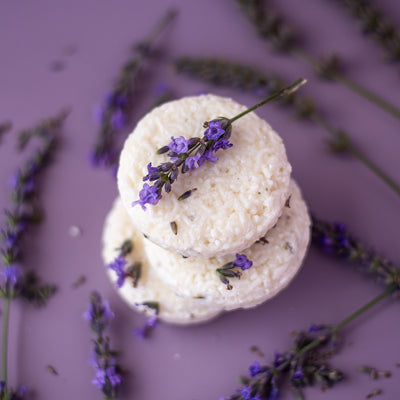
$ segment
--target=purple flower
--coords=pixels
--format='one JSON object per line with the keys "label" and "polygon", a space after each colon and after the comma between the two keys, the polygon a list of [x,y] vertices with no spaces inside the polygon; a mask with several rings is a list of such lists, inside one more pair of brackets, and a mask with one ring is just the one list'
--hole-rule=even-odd
{"label": "purple flower", "polygon": [[341,222],[337,222],[339,223],[334,223],[334,228],[337,233],[345,233],[347,229],[346,224]]}
{"label": "purple flower", "polygon": [[193,156],[189,157],[185,160],[185,164],[189,169],[190,170],[194,170],[198,168],[199,168],[199,160],[201,157],[200,153],[197,153]]}
{"label": "purple flower", "polygon": [[247,386],[243,386],[239,392],[243,398],[243,399],[248,400],[252,399],[251,398],[251,389]]}
{"label": "purple flower", "polygon": [[171,137],[171,141],[168,145],[168,148],[173,152],[177,154],[182,154],[188,152],[189,140],[186,140],[183,136],[179,136],[181,137],[175,139],[172,135]]}
{"label": "purple flower", "polygon": [[213,154],[213,150],[211,149],[209,149],[201,156],[199,160],[199,164],[202,165],[207,159],[207,161],[216,162],[218,159],[219,158],[214,155]]}
{"label": "purple flower", "polygon": [[274,359],[273,364],[275,368],[277,368],[281,365],[286,361],[286,357],[283,354],[276,352],[274,354]]}
{"label": "purple flower", "polygon": [[147,320],[145,324],[146,327],[153,329],[157,327],[158,325],[158,318],[157,316],[153,316],[148,319]]}
{"label": "purple flower", "polygon": [[291,379],[295,381],[299,380],[303,380],[304,379],[304,375],[301,369],[298,369],[293,375]]}
{"label": "purple flower", "polygon": [[236,258],[234,262],[235,265],[243,270],[246,270],[252,267],[253,263],[253,262],[246,257],[246,255],[242,254],[236,254]]}
{"label": "purple flower", "polygon": [[321,325],[311,324],[309,328],[309,333],[315,333],[323,329],[324,327]]}
{"label": "purple flower", "polygon": [[101,390],[105,384],[106,382],[106,371],[102,369],[97,369],[96,372],[96,376],[92,381],[93,385],[94,385],[99,389]]}
{"label": "purple flower", "polygon": [[144,339],[148,336],[151,331],[155,329],[158,325],[158,318],[157,316],[153,316],[146,320],[146,321],[143,327],[139,328],[135,328],[133,332],[135,336],[139,339]]}
{"label": "purple flower", "polygon": [[6,232],[4,236],[4,243],[6,246],[10,248],[15,246],[16,243],[18,238],[18,234],[15,232]]}
{"label": "purple flower", "polygon": [[119,109],[114,112],[113,113],[111,117],[111,123],[114,129],[119,130],[123,129],[125,125],[126,121],[126,119],[123,113],[120,109]]}
{"label": "purple flower", "polygon": [[115,367],[116,366],[109,366],[106,371],[106,375],[108,378],[112,387],[114,387],[119,386],[122,382],[122,378],[120,374],[117,371]]}
{"label": "purple flower", "polygon": [[276,400],[280,397],[280,393],[278,387],[274,386],[271,390],[268,397],[268,400]]}
{"label": "purple flower", "polygon": [[233,144],[229,142],[229,139],[225,137],[223,137],[220,139],[215,143],[213,148],[214,152],[218,151],[220,149],[225,149],[229,148],[233,146]]}
{"label": "purple flower", "polygon": [[155,175],[155,174],[159,172],[157,167],[152,167],[152,163],[151,162],[147,165],[147,169],[148,173],[144,178],[143,176],[143,181],[150,180],[154,180],[152,179]]}
{"label": "purple flower", "polygon": [[332,252],[334,243],[332,239],[328,236],[324,234],[323,234],[318,238],[318,242],[319,244],[322,248],[325,253],[330,253]]}
{"label": "purple flower", "polygon": [[261,365],[256,361],[254,361],[252,365],[249,368],[249,372],[251,377],[254,377],[262,371]]}
{"label": "purple flower", "polygon": [[116,96],[115,95],[114,104],[115,106],[121,108],[125,106],[128,102],[128,99],[126,95],[120,94]]}
{"label": "purple flower", "polygon": [[118,278],[116,284],[118,288],[121,288],[127,276],[127,274],[124,269],[125,265],[126,266],[127,262],[124,257],[125,256],[119,256],[111,263],[107,265],[107,268],[112,270],[116,273]]}
{"label": "purple flower", "polygon": [[221,128],[221,124],[219,120],[214,120],[216,121],[209,121],[208,126],[208,127],[204,133],[204,137],[205,136],[210,140],[218,140],[220,136],[224,134],[225,130]]}
{"label": "purple flower", "polygon": [[16,265],[11,265],[4,267],[4,268],[1,273],[1,277],[2,277],[6,285],[11,285],[9,286],[14,287],[20,279],[21,279],[22,275],[18,266]]}
{"label": "purple flower", "polygon": [[25,386],[21,386],[18,392],[18,395],[22,398],[26,392],[27,391],[27,387]]}
{"label": "purple flower", "polygon": [[97,292],[93,292],[91,296],[91,302],[89,305],[89,310],[83,314],[83,318],[89,321],[93,330],[99,334],[104,330],[110,320],[114,318],[114,314],[110,308],[108,301],[102,302],[100,296]]}
{"label": "purple flower", "polygon": [[158,189],[157,186],[153,185],[151,186],[145,183],[142,189],[139,193],[139,200],[135,201],[132,203],[132,207],[133,207],[138,204],[141,206],[144,211],[146,211],[146,209],[145,205],[147,204],[154,205],[158,204],[159,200],[161,199],[161,195],[158,193]]}

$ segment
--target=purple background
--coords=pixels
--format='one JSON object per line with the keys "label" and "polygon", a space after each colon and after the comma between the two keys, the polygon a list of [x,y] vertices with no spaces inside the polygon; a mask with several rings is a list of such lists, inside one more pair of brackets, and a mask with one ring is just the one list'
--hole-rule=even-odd
{"label": "purple background", "polygon": [[[25,246],[26,266],[35,268],[46,281],[57,283],[60,290],[44,309],[36,310],[22,302],[12,303],[9,357],[9,384],[28,386],[33,399],[100,399],[101,395],[91,383],[94,371],[88,364],[91,334],[83,316],[91,289],[96,289],[109,299],[116,315],[110,334],[114,346],[124,350],[120,361],[130,372],[120,398],[147,400],[163,399],[186,400],[217,399],[231,394],[238,387],[236,377],[245,373],[255,358],[248,348],[257,344],[270,361],[274,350],[286,350],[291,344],[290,331],[308,328],[309,323],[336,323],[382,291],[373,281],[358,274],[347,264],[323,255],[312,246],[299,276],[283,293],[256,309],[232,312],[204,325],[189,327],[178,327],[162,324],[148,341],[139,341],[132,334],[133,329],[143,323],[143,317],[133,312],[121,301],[106,277],[100,255],[103,220],[117,194],[116,185],[109,172],[92,169],[87,162],[87,154],[95,139],[96,127],[92,119],[92,109],[104,96],[128,55],[131,44],[143,38],[171,4],[179,8],[179,16],[156,44],[163,51],[159,59],[150,66],[136,105],[131,126],[151,106],[157,84],[166,83],[178,97],[208,91],[230,96],[249,106],[258,101],[255,96],[234,91],[217,89],[175,74],[169,62],[178,55],[219,56],[242,61],[266,70],[276,69],[290,81],[304,76],[310,81],[303,91],[315,98],[318,105],[332,123],[347,130],[366,153],[400,182],[399,154],[400,142],[399,122],[339,85],[318,80],[308,66],[290,57],[273,53],[268,45],[258,39],[251,25],[238,10],[234,2],[226,0],[176,1],[149,0],[145,2],[118,0],[23,1],[2,1],[0,8],[0,122],[10,118],[15,128],[4,137],[0,146],[0,210],[10,205],[8,179],[21,161],[15,150],[17,132],[56,112],[64,106],[71,106],[72,111],[65,124],[62,147],[44,179],[42,197],[46,213],[45,223],[33,232]],[[330,155],[326,148],[327,133],[312,123],[295,120],[287,110],[271,105],[259,111],[283,137],[293,170],[311,210],[322,219],[346,221],[352,232],[396,262],[400,259],[398,228],[400,224],[399,197],[355,159]],[[344,340],[340,353],[330,361],[346,373],[349,379],[323,394],[317,389],[306,390],[307,399],[361,399],[373,389],[383,388],[382,399],[399,399],[400,386],[399,311],[399,302],[387,299],[343,330]],[[327,0],[274,1],[279,10],[296,22],[308,49],[317,55],[336,50],[342,54],[351,76],[400,105],[399,67],[383,63],[381,51],[371,40],[362,38],[356,23],[344,10]],[[373,381],[356,370],[361,363],[392,371],[392,378]],[[400,27],[400,8],[393,0],[376,1]],[[81,226],[83,234],[73,239],[68,232],[71,225]],[[88,281],[77,290],[70,286],[82,273]],[[57,73],[50,69],[53,61],[63,61],[65,68]],[[55,377],[44,368],[52,364],[60,374]],[[65,47],[76,45],[76,53],[66,56]],[[281,398],[293,398],[289,392]]]}

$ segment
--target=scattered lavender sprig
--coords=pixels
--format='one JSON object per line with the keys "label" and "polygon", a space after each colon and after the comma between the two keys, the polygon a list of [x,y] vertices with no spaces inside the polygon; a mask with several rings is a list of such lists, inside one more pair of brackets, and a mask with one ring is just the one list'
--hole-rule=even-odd
{"label": "scattered lavender sprig", "polygon": [[303,400],[304,396],[302,392],[303,388],[317,384],[324,390],[331,387],[344,379],[344,374],[338,369],[332,367],[325,361],[338,351],[338,335],[340,330],[382,300],[399,289],[398,285],[394,284],[378,296],[360,308],[336,325],[318,325],[312,324],[307,332],[303,331],[295,335],[293,348],[283,353],[275,353],[273,362],[268,365],[262,365],[258,362],[254,362],[249,368],[250,377],[242,377],[241,381],[243,385],[237,392],[228,398],[221,397],[220,400],[277,400],[284,385],[288,384],[297,399]]}
{"label": "scattered lavender sprig", "polygon": [[114,313],[111,310],[107,301],[102,301],[101,295],[95,291],[90,294],[89,310],[83,314],[84,318],[90,322],[91,329],[96,335],[96,339],[93,340],[93,348],[90,360],[96,371],[96,375],[92,382],[103,394],[104,399],[108,400],[117,399],[119,388],[123,381],[121,368],[117,363],[116,357],[120,353],[110,347],[110,341],[109,337],[104,335],[104,331],[108,326],[110,322],[114,317]]}
{"label": "scattered lavender sprig", "polygon": [[300,88],[307,81],[300,79],[285,88],[284,88],[250,108],[239,114],[231,118],[219,117],[213,120],[205,122],[203,126],[206,129],[202,138],[196,137],[186,139],[182,136],[177,138],[171,137],[171,142],[158,150],[156,154],[162,154],[167,153],[170,160],[155,167],[150,162],[147,166],[148,173],[142,180],[152,182],[149,186],[146,182],[139,193],[139,200],[133,201],[132,206],[140,205],[146,211],[146,205],[157,205],[162,196],[162,189],[169,193],[180,172],[183,174],[198,168],[206,161],[216,162],[219,159],[214,155],[219,149],[229,149],[232,145],[229,141],[232,129],[233,122],[270,101],[285,95],[289,95]]}
{"label": "scattered lavender sprig", "polygon": [[388,16],[384,15],[382,11],[374,7],[370,0],[333,0],[347,8],[361,23],[362,32],[366,35],[368,35],[375,39],[385,52],[389,59],[393,61],[400,61],[400,34],[393,22],[389,20]]}
{"label": "scattered lavender sprig", "polygon": [[136,287],[140,278],[141,274],[141,263],[137,262],[127,267],[128,262],[125,257],[133,251],[133,242],[127,238],[123,243],[119,250],[117,257],[110,263],[105,267],[112,270],[116,273],[117,277],[116,284],[117,288],[121,288],[124,283],[126,278],[131,278],[133,287]]}
{"label": "scattered lavender sprig", "polygon": [[90,154],[90,161],[93,166],[114,166],[117,161],[119,152],[115,143],[115,137],[116,133],[125,127],[135,99],[134,98],[138,79],[144,67],[144,63],[151,57],[153,43],[166,27],[175,17],[177,13],[175,10],[169,10],[156,25],[148,37],[133,46],[133,55],[124,65],[119,75],[114,84],[113,88],[105,98],[102,104],[98,106],[95,112],[95,118],[100,122],[100,127],[97,139],[93,149]]}
{"label": "scattered lavender sprig", "polygon": [[394,105],[390,102],[346,76],[342,69],[342,63],[336,54],[320,60],[317,59],[302,48],[298,35],[282,16],[273,11],[271,6],[267,1],[259,0],[235,0],[255,27],[260,37],[271,42],[273,46],[284,52],[291,54],[310,65],[320,76],[331,80],[335,80],[381,109],[400,120],[400,111],[399,107]]}
{"label": "scattered lavender sprig", "polygon": [[68,113],[67,111],[63,111],[58,115],[42,122],[34,128],[22,131],[19,136],[18,146],[21,151],[33,136],[37,136],[42,144],[34,154],[12,178],[11,183],[12,188],[11,195],[13,204],[12,208],[4,211],[5,217],[5,223],[1,230],[1,255],[3,268],[0,274],[1,279],[0,286],[0,294],[5,300],[3,323],[2,370],[0,399],[21,399],[25,391],[23,386],[17,393],[7,385],[8,327],[11,300],[21,296],[34,304],[43,305],[54,293],[56,289],[55,285],[41,284],[34,271],[23,272],[20,267],[23,246],[22,241],[30,225],[40,222],[42,215],[38,200],[37,179],[40,174],[48,165],[54,152],[57,148],[59,132]]}
{"label": "scattered lavender sprig", "polygon": [[394,264],[386,258],[378,254],[372,249],[365,245],[348,232],[347,227],[342,223],[331,223],[325,222],[313,217],[312,230],[312,235],[313,243],[322,249],[325,253],[334,255],[347,260],[355,262],[360,266],[363,272],[371,276],[379,283],[390,287],[393,285],[400,285],[400,270]]}
{"label": "scattered lavender sprig", "polygon": [[220,268],[216,269],[216,272],[219,277],[221,282],[226,285],[227,290],[232,290],[233,287],[230,283],[228,278],[240,278],[242,274],[241,270],[242,271],[249,269],[253,266],[253,262],[247,258],[247,256],[243,254],[236,254],[235,260],[226,264]]}

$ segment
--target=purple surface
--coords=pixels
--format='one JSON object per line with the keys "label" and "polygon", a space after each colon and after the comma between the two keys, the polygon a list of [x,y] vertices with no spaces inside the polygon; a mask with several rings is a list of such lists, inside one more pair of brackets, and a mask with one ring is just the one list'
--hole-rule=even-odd
{"label": "purple surface", "polygon": [[[256,344],[270,360],[274,351],[287,349],[291,345],[290,331],[306,328],[310,323],[336,323],[382,291],[374,282],[356,273],[349,265],[321,254],[312,246],[300,274],[284,292],[257,309],[232,312],[204,325],[183,328],[162,324],[148,341],[138,341],[132,334],[133,329],[143,323],[143,317],[131,311],[119,298],[105,275],[100,255],[103,220],[117,193],[115,182],[108,172],[89,168],[86,156],[95,139],[96,127],[92,121],[92,110],[108,90],[132,43],[143,38],[170,4],[179,7],[179,16],[157,43],[164,55],[149,67],[149,79],[145,81],[133,115],[134,122],[152,105],[152,89],[163,81],[180,96],[210,91],[230,96],[250,106],[258,99],[232,90],[222,90],[175,75],[168,62],[176,56],[185,55],[224,56],[267,69],[277,69],[291,81],[301,76],[310,79],[304,91],[313,96],[330,121],[339,127],[345,127],[363,150],[400,182],[399,158],[400,138],[399,122],[339,85],[318,80],[307,66],[290,57],[277,55],[256,36],[251,25],[238,10],[233,1],[135,1],[75,0],[61,2],[39,1],[2,2],[0,7],[0,121],[11,119],[14,130],[4,137],[0,146],[0,210],[9,205],[7,180],[21,161],[15,150],[17,132],[66,106],[71,106],[72,111],[65,124],[62,147],[53,166],[45,174],[42,197],[46,214],[45,223],[33,232],[25,246],[26,266],[35,268],[47,281],[58,283],[59,292],[44,309],[36,310],[21,302],[12,303],[9,357],[9,384],[28,386],[30,399],[98,399],[102,396],[91,384],[93,369],[88,364],[91,334],[82,314],[86,309],[90,290],[97,289],[109,300],[116,315],[111,332],[113,346],[124,350],[120,361],[130,371],[120,399],[163,399],[186,400],[215,399],[232,394],[237,387],[236,376],[245,373],[255,357],[248,348]],[[328,136],[314,124],[295,120],[287,110],[268,105],[259,111],[283,137],[294,172],[312,211],[322,219],[346,221],[352,232],[396,262],[400,259],[398,232],[400,199],[361,164],[350,157],[341,158],[328,154],[324,141]],[[306,390],[307,399],[363,399],[372,389],[383,388],[382,400],[398,399],[400,394],[400,350],[398,341],[400,326],[398,301],[387,299],[345,329],[343,347],[331,362],[346,373],[348,380],[323,394],[317,389]],[[332,2],[320,0],[295,1],[274,1],[303,31],[307,48],[320,55],[334,49],[344,55],[351,76],[400,105],[398,67],[383,63],[380,49],[369,40],[362,38],[352,18]],[[392,378],[373,381],[356,371],[361,363],[392,371]],[[391,0],[377,2],[400,27],[400,7]],[[82,235],[73,239],[68,232],[71,225],[82,227]],[[74,290],[72,284],[83,273],[88,282]],[[53,61],[62,61],[65,68],[58,72],[51,71]],[[65,55],[65,46],[76,45],[76,54]],[[60,374],[55,377],[44,368],[52,364]],[[291,393],[284,393],[282,399],[292,398]]]}

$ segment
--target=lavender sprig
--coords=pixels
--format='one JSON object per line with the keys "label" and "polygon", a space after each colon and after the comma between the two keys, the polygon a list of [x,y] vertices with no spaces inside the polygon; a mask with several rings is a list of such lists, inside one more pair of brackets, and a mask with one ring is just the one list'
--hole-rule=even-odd
{"label": "lavender sprig", "polygon": [[382,11],[374,7],[370,0],[332,0],[347,8],[352,14],[356,18],[361,22],[361,27],[363,34],[371,36],[381,47],[391,61],[400,61],[400,33],[396,28],[393,22],[389,20],[388,16],[384,15]]}
{"label": "lavender sprig", "polygon": [[216,269],[216,272],[219,277],[221,282],[226,285],[227,290],[232,290],[233,287],[230,283],[228,278],[240,278],[242,274],[241,270],[242,271],[249,269],[253,266],[253,262],[247,258],[247,256],[243,254],[236,254],[235,260],[226,264],[220,268]]}
{"label": "lavender sprig", "polygon": [[306,81],[301,78],[285,88],[284,88],[250,108],[232,118],[220,117],[204,123],[203,127],[206,128],[202,138],[196,137],[186,139],[182,136],[175,138],[172,135],[170,143],[158,149],[157,154],[162,154],[166,153],[170,160],[155,167],[150,162],[147,166],[148,173],[143,179],[143,181],[148,181],[152,184],[145,183],[139,193],[139,200],[133,201],[132,206],[140,205],[145,212],[147,204],[156,206],[162,197],[162,191],[169,193],[180,172],[183,174],[198,168],[206,161],[216,162],[219,159],[214,155],[219,149],[229,149],[232,145],[229,141],[231,134],[233,122],[263,105],[272,100],[282,96],[289,95],[300,88]]}
{"label": "lavender sprig", "polygon": [[107,301],[103,302],[100,294],[94,291],[90,296],[90,301],[89,310],[83,314],[85,319],[89,321],[92,330],[96,335],[96,339],[93,340],[93,349],[91,357],[91,363],[94,367],[96,371],[96,375],[92,382],[103,394],[104,399],[108,400],[117,399],[119,388],[123,381],[122,376],[122,369],[117,363],[116,357],[118,356],[118,352],[110,347],[110,341],[109,337],[104,335],[104,332],[115,315],[111,310]]}
{"label": "lavender sprig", "polygon": [[295,335],[293,347],[288,351],[281,353],[275,353],[273,361],[270,365],[262,365],[258,362],[254,362],[249,368],[249,377],[242,377],[241,381],[243,385],[237,392],[228,398],[221,397],[220,400],[275,400],[279,398],[282,387],[287,383],[297,399],[303,400],[304,396],[302,392],[303,388],[319,384],[322,390],[328,389],[344,379],[344,373],[336,368],[331,367],[327,361],[338,349],[338,335],[340,330],[385,298],[399,289],[398,284],[391,286],[384,292],[360,308],[336,325],[318,325],[312,324],[307,332],[303,331]]}
{"label": "lavender sprig", "polygon": [[116,272],[117,278],[116,284],[117,288],[121,288],[124,283],[126,278],[132,278],[132,286],[136,287],[140,278],[141,274],[141,262],[136,262],[132,264],[127,267],[128,262],[125,257],[133,251],[133,242],[127,239],[118,250],[120,250],[116,258],[110,263],[105,268],[110,269]]}
{"label": "lavender sprig", "polygon": [[[265,74],[260,71],[249,66],[226,60],[216,59],[183,57],[175,60],[175,67],[178,72],[187,74],[192,77],[201,79],[216,85],[232,87],[243,90],[249,90],[257,94],[266,95],[277,88],[281,88],[284,84],[284,80],[279,75],[274,72]],[[353,141],[348,133],[341,129],[337,129],[330,124],[320,111],[316,109],[314,101],[308,97],[302,97],[299,93],[294,93],[281,99],[280,104],[292,106],[295,111],[295,115],[300,118],[308,118],[316,123],[332,136],[331,149],[336,152],[347,152],[351,154],[360,161],[400,196],[400,185],[395,181],[366,155],[359,148]]]}
{"label": "lavender sprig", "polygon": [[148,37],[133,46],[133,54],[124,65],[114,84],[113,88],[105,98],[102,104],[96,108],[95,117],[100,122],[100,127],[97,139],[93,150],[90,154],[90,162],[95,166],[113,166],[117,161],[119,152],[115,143],[115,137],[116,133],[125,127],[133,106],[137,83],[140,75],[144,67],[144,63],[152,56],[152,44],[172,20],[173,20],[177,14],[175,10],[169,10],[156,25]]}
{"label": "lavender sprig", "polygon": [[332,55],[323,59],[319,60],[304,50],[300,44],[297,33],[295,34],[293,28],[286,22],[284,18],[273,11],[271,6],[268,2],[261,0],[235,0],[255,27],[260,37],[271,42],[273,46],[284,52],[291,54],[310,65],[320,76],[331,80],[335,80],[381,109],[400,120],[400,109],[385,99],[346,76],[342,70],[342,63],[337,55]]}
{"label": "lavender sprig", "polygon": [[363,272],[371,276],[379,283],[389,287],[393,285],[400,285],[400,271],[393,262],[378,254],[372,249],[364,244],[349,233],[344,223],[331,223],[325,222],[313,217],[312,230],[312,235],[313,243],[322,249],[325,253],[334,255],[346,260],[356,262],[361,268]]}
{"label": "lavender sprig", "polygon": [[11,183],[12,189],[11,196],[13,204],[12,208],[4,211],[5,217],[5,223],[1,230],[1,255],[3,267],[1,273],[0,294],[5,300],[3,323],[2,370],[0,394],[0,399],[18,399],[22,397],[26,389],[22,388],[17,392],[7,386],[8,331],[10,304],[11,300],[20,296],[39,305],[44,304],[54,293],[57,287],[47,284],[40,284],[39,279],[33,271],[23,272],[20,267],[22,259],[22,241],[30,225],[40,222],[42,214],[38,200],[37,179],[40,174],[48,165],[54,152],[57,148],[59,132],[68,113],[67,111],[63,111],[58,115],[42,122],[34,128],[22,131],[19,136],[18,146],[21,151],[33,136],[37,136],[42,144],[35,153],[12,178]]}

